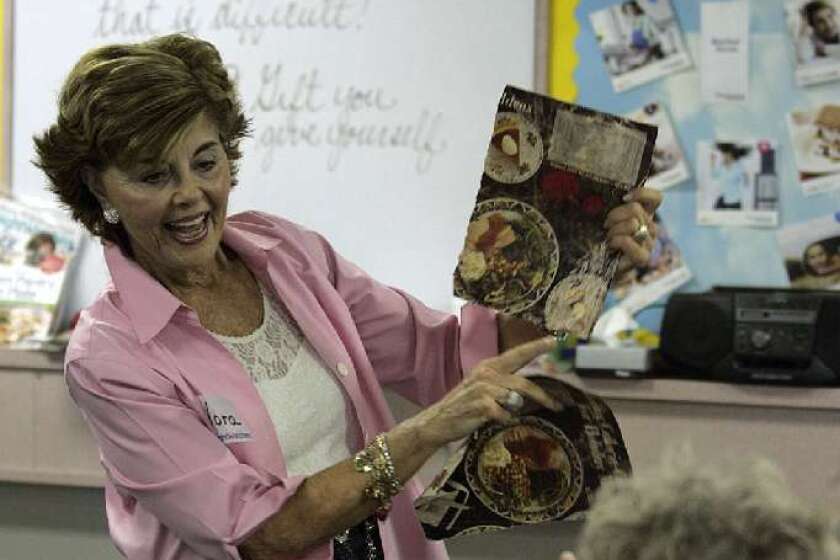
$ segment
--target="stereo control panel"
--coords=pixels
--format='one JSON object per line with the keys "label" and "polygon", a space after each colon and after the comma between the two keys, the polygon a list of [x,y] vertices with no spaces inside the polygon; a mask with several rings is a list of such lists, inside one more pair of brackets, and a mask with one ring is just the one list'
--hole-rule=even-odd
{"label": "stereo control panel", "polygon": [[734,339],[733,344],[736,356],[742,359],[783,361],[804,363],[810,360],[813,352],[816,333],[816,325],[822,298],[807,293],[775,292],[765,293],[744,293],[735,295]]}

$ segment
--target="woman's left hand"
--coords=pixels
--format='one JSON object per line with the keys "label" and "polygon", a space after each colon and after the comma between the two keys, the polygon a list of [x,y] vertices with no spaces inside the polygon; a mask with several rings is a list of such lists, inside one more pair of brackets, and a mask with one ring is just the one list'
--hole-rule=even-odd
{"label": "woman's left hand", "polygon": [[[622,252],[622,258],[616,274],[622,274],[634,268],[648,265],[657,231],[653,216],[662,201],[662,194],[657,190],[641,187],[629,193],[625,202],[608,213],[604,225],[608,232],[607,237],[608,247]],[[497,316],[499,352],[501,352],[545,335],[546,333],[528,321],[500,312]],[[646,225],[648,232],[644,239],[640,237],[633,239],[642,224]]]}
{"label": "woman's left hand", "polygon": [[632,268],[644,266],[648,263],[657,233],[657,229],[652,217],[662,201],[662,193],[653,189],[641,187],[629,193],[625,199],[625,203],[615,208],[608,213],[604,226],[607,231],[607,241],[609,248],[622,252],[622,259],[618,268],[619,274]]}

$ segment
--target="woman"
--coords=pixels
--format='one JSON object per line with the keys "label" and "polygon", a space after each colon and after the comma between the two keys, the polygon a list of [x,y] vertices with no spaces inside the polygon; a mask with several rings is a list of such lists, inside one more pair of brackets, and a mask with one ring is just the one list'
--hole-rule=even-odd
{"label": "woman", "polygon": [[[426,542],[411,505],[419,489],[411,477],[436,449],[469,433],[487,421],[507,421],[524,396],[552,408],[557,403],[531,382],[508,374],[552,346],[544,337],[492,358],[499,350],[536,336],[521,324],[473,305],[465,308],[460,325],[454,317],[430,310],[406,294],[379,284],[335,252],[322,236],[259,211],[225,216],[247,125],[235,88],[212,44],[176,34],[138,44],[103,47],[85,54],[69,74],[60,95],[58,121],[36,140],[39,162],[57,195],[87,229],[102,238],[112,282],[80,318],[66,353],[66,379],[71,393],[94,433],[106,473],[106,507],[113,540],[125,557],[143,559],[246,558],[446,558],[442,544]],[[657,193],[641,189],[606,219],[611,246],[638,261],[647,260],[649,239],[641,245],[632,239],[661,200]],[[383,384],[428,408],[395,426],[381,392]]]}
{"label": "woman", "polygon": [[840,25],[837,18],[837,12],[834,6],[825,0],[811,0],[803,5],[800,11],[800,23],[797,36],[796,47],[797,56],[800,63],[808,63],[823,58],[840,58]]}
{"label": "woman", "polygon": [[28,242],[26,246],[27,257],[26,258],[26,264],[37,267],[43,272],[47,274],[52,274],[60,271],[64,266],[64,259],[56,254],[56,244],[54,236],[47,232],[41,232],[34,235]]}
{"label": "woman", "polygon": [[833,251],[829,250],[827,241],[819,241],[810,244],[805,250],[803,256],[803,264],[806,271],[810,274],[817,276],[822,276],[840,271],[840,255]]}
{"label": "woman", "polygon": [[[824,289],[840,286],[840,254],[830,248],[834,238],[810,243],[803,252],[802,264],[805,274],[797,278],[791,283],[792,287],[808,289]],[[838,239],[834,246],[840,246],[840,239]]]}
{"label": "woman", "polygon": [[622,3],[621,11],[628,19],[630,28],[629,45],[633,50],[645,53],[645,61],[641,64],[645,64],[652,60],[660,60],[666,57],[662,47],[660,35],[661,33],[653,19],[646,13],[636,0],[629,0]]}
{"label": "woman", "polygon": [[741,159],[750,153],[750,148],[727,142],[716,143],[716,148],[722,158],[719,162],[717,154],[712,154],[712,165],[711,174],[719,189],[719,196],[715,199],[714,210],[741,210],[744,206],[744,199],[749,198],[750,181],[746,170]]}

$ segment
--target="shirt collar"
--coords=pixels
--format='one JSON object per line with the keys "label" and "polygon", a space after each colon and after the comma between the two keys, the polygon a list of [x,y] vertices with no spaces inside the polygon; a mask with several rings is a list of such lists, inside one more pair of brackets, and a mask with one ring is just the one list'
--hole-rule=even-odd
{"label": "shirt collar", "polygon": [[[142,345],[152,339],[167,325],[178,310],[185,305],[134,260],[126,256],[116,244],[106,242],[104,250],[105,259],[113,284],[123,303],[123,309],[131,322]],[[254,272],[263,272],[267,266],[267,253],[281,242],[268,223],[260,223],[248,218],[248,213],[227,218],[223,231],[223,242],[236,252]]]}

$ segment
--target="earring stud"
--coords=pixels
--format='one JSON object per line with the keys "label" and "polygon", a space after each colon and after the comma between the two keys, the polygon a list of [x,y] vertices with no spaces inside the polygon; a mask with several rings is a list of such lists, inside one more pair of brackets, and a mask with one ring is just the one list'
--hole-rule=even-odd
{"label": "earring stud", "polygon": [[118,211],[114,207],[110,207],[103,210],[103,216],[106,222],[113,225],[117,224],[120,220],[120,216]]}

